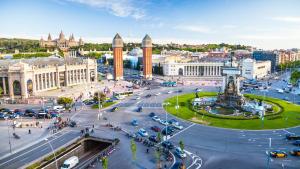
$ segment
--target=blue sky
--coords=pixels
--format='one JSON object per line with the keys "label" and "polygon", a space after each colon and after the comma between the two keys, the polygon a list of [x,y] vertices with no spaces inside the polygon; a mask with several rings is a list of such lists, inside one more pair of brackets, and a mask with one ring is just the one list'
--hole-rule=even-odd
{"label": "blue sky", "polygon": [[300,1],[296,0],[0,0],[0,37],[13,37],[32,38],[39,39],[42,35],[45,39],[49,32],[56,38],[62,29],[68,37],[72,32],[77,39],[81,36],[84,41],[93,42],[110,42],[117,31],[120,33],[125,42],[140,41],[147,32],[150,35],[155,43],[170,43],[168,42],[181,43],[197,44],[206,43],[225,43],[251,45],[265,49],[300,48]]}

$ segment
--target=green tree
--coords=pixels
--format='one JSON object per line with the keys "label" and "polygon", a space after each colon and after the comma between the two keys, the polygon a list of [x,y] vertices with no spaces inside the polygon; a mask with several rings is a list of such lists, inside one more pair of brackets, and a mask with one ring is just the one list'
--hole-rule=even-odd
{"label": "green tree", "polygon": [[[184,151],[184,144],[182,140],[179,141],[179,146],[182,151]],[[182,161],[184,167],[185,165],[184,159],[183,158]]]}
{"label": "green tree", "polygon": [[107,157],[103,157],[102,160],[102,168],[104,169],[108,169],[108,158]]}
{"label": "green tree", "polygon": [[57,103],[59,104],[63,104],[66,109],[67,105],[69,106],[73,103],[73,99],[69,97],[60,97],[59,99],[58,97]]}
{"label": "green tree", "polygon": [[184,144],[182,140],[180,140],[179,142],[179,146],[183,152],[184,149]]}
{"label": "green tree", "polygon": [[155,157],[157,161],[157,167],[158,169],[162,168],[161,165],[161,153],[162,155],[161,149],[157,148],[155,151]]}
{"label": "green tree", "polygon": [[132,153],[132,157],[133,161],[136,161],[136,154],[137,148],[135,143],[133,139],[132,138],[130,142],[131,146],[130,146]]}
{"label": "green tree", "polygon": [[[95,92],[94,95],[94,99],[93,97],[94,101],[99,101],[99,99],[102,104],[106,99],[106,94],[102,92]],[[100,95],[100,99],[99,97]]]}

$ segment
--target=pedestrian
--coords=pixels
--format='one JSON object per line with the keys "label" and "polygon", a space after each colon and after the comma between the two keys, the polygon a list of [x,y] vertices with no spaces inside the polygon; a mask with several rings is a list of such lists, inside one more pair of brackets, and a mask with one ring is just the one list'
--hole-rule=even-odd
{"label": "pedestrian", "polygon": [[149,149],[147,147],[146,152],[149,153]]}
{"label": "pedestrian", "polygon": [[77,110],[75,106],[75,108],[75,113]]}
{"label": "pedestrian", "polygon": [[92,128],[91,133],[94,133],[94,130]]}
{"label": "pedestrian", "polygon": [[28,133],[29,134],[31,134],[31,130],[29,128]]}
{"label": "pedestrian", "polygon": [[93,123],[92,128],[94,128],[94,124]]}

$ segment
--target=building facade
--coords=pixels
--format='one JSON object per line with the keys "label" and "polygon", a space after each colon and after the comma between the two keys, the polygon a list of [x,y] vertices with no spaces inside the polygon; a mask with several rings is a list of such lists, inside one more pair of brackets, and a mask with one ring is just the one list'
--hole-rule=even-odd
{"label": "building facade", "polygon": [[262,78],[271,73],[271,62],[270,60],[264,61],[257,61],[253,59],[248,58],[243,60],[241,66],[242,64],[242,75],[244,78],[251,79],[257,79]]}
{"label": "building facade", "polygon": [[77,58],[68,58],[64,59],[55,57],[49,57],[45,58],[39,58],[16,60],[0,60],[0,86],[3,90],[3,95],[12,98],[22,98],[22,99],[37,95],[40,92],[60,88],[64,86],[68,86],[86,83],[95,82],[97,81],[97,64],[96,60]]}
{"label": "building facade", "polygon": [[47,40],[44,40],[42,37],[40,40],[40,47],[49,48],[58,48],[62,50],[62,51],[66,51],[71,47],[81,46],[85,44],[84,43],[80,37],[79,41],[76,41],[73,34],[68,38],[70,39],[66,39],[65,36],[62,31],[61,32],[58,39],[56,39],[52,40],[50,33],[49,34]]}
{"label": "building facade", "polygon": [[271,72],[275,72],[276,71],[276,67],[280,64],[279,57],[279,56],[278,52],[274,51],[254,51],[252,57],[253,55],[253,59],[255,59],[257,61],[265,61],[270,60],[271,62]]}
{"label": "building facade", "polygon": [[182,63],[177,63],[173,62],[175,63],[164,63],[163,66],[163,74],[166,76],[177,76],[196,77],[221,77],[222,73],[222,68],[224,65],[224,63],[222,62],[202,62]]}
{"label": "building facade", "polygon": [[293,51],[287,50],[289,51],[285,50],[280,50],[279,53],[279,63],[282,64],[283,64],[296,61],[299,60],[297,53],[298,55],[298,53]]}

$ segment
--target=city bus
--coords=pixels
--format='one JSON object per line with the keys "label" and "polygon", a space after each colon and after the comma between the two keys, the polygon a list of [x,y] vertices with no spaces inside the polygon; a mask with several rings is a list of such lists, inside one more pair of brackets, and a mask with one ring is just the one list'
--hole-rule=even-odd
{"label": "city bus", "polygon": [[177,82],[173,81],[169,81],[161,83],[162,86],[171,87],[176,87],[177,86]]}
{"label": "city bus", "polygon": [[123,99],[127,96],[133,95],[133,91],[127,91],[123,92],[113,92],[113,97],[117,98],[118,100],[122,100]]}

